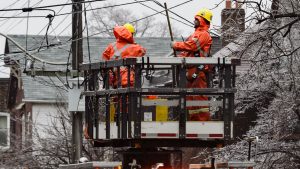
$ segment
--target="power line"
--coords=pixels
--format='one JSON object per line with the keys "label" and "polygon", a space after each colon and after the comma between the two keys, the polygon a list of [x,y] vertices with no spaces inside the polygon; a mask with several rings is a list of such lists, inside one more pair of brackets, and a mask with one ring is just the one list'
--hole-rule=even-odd
{"label": "power line", "polygon": [[[136,22],[138,22],[142,20],[156,15],[165,11],[166,10],[162,10],[148,16],[144,17],[141,18],[133,21],[131,21],[131,23]],[[169,8],[170,9],[172,9],[185,4],[193,0],[189,0],[187,1],[186,1],[182,3],[181,3]],[[100,31],[102,32],[98,32],[90,35],[87,37],[91,37],[96,35],[101,34],[107,31]],[[75,39],[71,40],[71,39],[65,42],[62,43],[69,43],[73,41],[80,40],[81,38],[79,39]],[[63,31],[58,34],[59,35],[72,24],[70,23]],[[96,8],[92,9],[93,10],[105,8],[108,8],[108,6],[107,7]],[[110,7],[123,5],[125,4],[118,4],[120,5],[115,5],[109,6]],[[140,2],[146,2],[144,1],[137,1]],[[90,11],[90,10],[86,10],[89,11]],[[114,28],[109,28],[112,29]],[[136,1],[135,3],[137,3]],[[71,14],[70,12],[69,14]],[[86,36],[85,38],[87,38]]]}
{"label": "power line", "polygon": [[[70,43],[72,41],[80,40],[78,39],[74,39],[72,40],[71,39],[65,42],[61,43],[48,46],[48,45],[44,47],[47,47],[49,49],[55,46],[64,46],[64,44],[62,43]],[[130,22],[137,22],[147,18],[151,17],[160,13],[164,12],[166,10],[163,10],[158,12],[145,17],[132,21]],[[174,8],[182,5],[191,1],[192,0],[187,0],[189,1],[186,1],[177,5],[174,6],[168,9],[172,9]],[[91,37],[105,32],[107,31],[100,31],[102,32],[95,33],[88,36],[89,37]],[[59,34],[59,35],[66,29],[71,25],[69,25],[60,33]],[[118,6],[123,5],[125,4],[121,4],[117,5],[113,5],[116,6]],[[138,3],[142,2],[146,2],[144,1],[138,1]],[[104,8],[108,8],[106,7],[101,7]],[[96,10],[97,9],[92,9],[92,10]],[[88,37],[83,37],[86,38]],[[135,3],[137,3],[136,1]],[[111,5],[110,7],[112,7]],[[100,8],[96,8],[98,9]],[[79,38],[81,39],[83,38]],[[47,50],[46,48],[45,50]]]}
{"label": "power line", "polygon": [[[44,8],[62,6],[60,3],[59,5],[55,5],[39,7],[29,8],[11,9],[0,10],[0,12],[3,11],[5,12],[10,11],[16,11],[20,10],[28,12],[35,10],[43,9]],[[115,7],[128,5],[142,2],[154,1],[152,0],[142,0],[144,1],[132,2],[126,3],[114,5],[103,7],[96,8],[88,10],[85,11],[88,11],[100,9]],[[0,17],[1,18],[10,19],[27,18],[29,17],[27,16],[8,16],[6,17]],[[68,15],[76,13],[81,13],[84,11],[78,11],[76,12],[72,12],[64,13],[56,15],[57,16]],[[34,16],[30,16],[30,18],[43,18],[46,16],[38,15],[32,15]],[[104,0],[96,0],[94,1],[85,1],[85,3],[91,2],[102,1],[106,1]],[[69,4],[77,4],[75,3],[66,3]]]}
{"label": "power line", "polygon": [[[181,16],[174,12],[168,9],[168,11],[180,18],[189,23],[193,25],[194,23]],[[165,7],[160,3],[158,1],[154,0],[153,2],[162,7],[163,8]],[[171,17],[171,19],[176,20],[176,19]]]}
{"label": "power line", "polygon": [[85,25],[87,32],[87,38],[88,52],[89,63],[91,64],[90,48],[89,38],[89,34],[88,25],[86,13],[86,7],[84,3],[84,11]]}
{"label": "power line", "polygon": [[92,4],[90,2],[90,6],[92,10],[92,14],[94,15],[96,22],[99,27],[101,27],[97,17],[96,16],[95,11],[94,13],[95,9],[94,11]]}
{"label": "power line", "polygon": [[72,22],[71,22],[57,35],[59,36],[68,28],[72,25]]}
{"label": "power line", "polygon": [[[26,45],[25,49],[27,50],[27,41],[28,43],[27,38],[28,33],[29,21],[29,17],[30,13],[28,11],[27,15],[27,19],[26,32]],[[30,5],[30,0],[28,0],[28,8]]]}
{"label": "power line", "polygon": [[55,11],[51,9],[41,9],[27,8],[23,8],[23,12],[28,12],[28,15],[26,16],[14,16],[0,17],[1,18],[36,18],[41,17],[45,18],[45,17],[44,15],[40,16],[42,15],[38,15],[28,16],[30,11],[31,12],[34,10],[45,11],[49,10],[47,11],[52,11],[54,14],[55,16]]}
{"label": "power line", "polygon": [[7,16],[3,17],[0,17],[0,18],[5,19],[18,19],[33,18],[44,18],[46,17],[41,15],[38,15],[34,16],[28,16],[30,17],[26,16],[9,16],[5,17]]}
{"label": "power line", "polygon": [[214,7],[209,10],[213,10],[217,8],[217,6],[218,8],[220,4],[224,3],[225,0],[220,1],[217,5],[216,3],[215,7]]}
{"label": "power line", "polygon": [[[156,12],[160,12],[159,11],[151,7],[140,2],[140,4]],[[171,19],[175,20],[190,27],[193,25],[190,25],[179,20],[175,18],[171,17]],[[189,23],[191,23],[191,24],[193,23],[184,18],[180,16],[181,19],[183,19]],[[160,6],[162,5],[158,3],[160,2],[154,1],[152,1],[154,2]],[[179,16],[179,15],[171,11],[169,11],[173,13],[177,16]],[[161,13],[162,14],[165,16],[167,14]],[[136,0],[134,1],[139,1],[137,0]]]}
{"label": "power line", "polygon": [[[60,41],[57,36],[55,32],[55,29],[59,26],[65,21],[68,16],[66,16],[63,20],[59,22],[55,28],[54,29],[51,23],[50,25],[52,29],[52,30],[49,34],[53,33],[54,31],[55,37],[56,37],[58,42],[60,42]],[[40,35],[43,30],[49,26],[49,22],[47,25],[45,25],[37,35]],[[60,13],[65,7],[66,6],[62,6],[58,12],[56,13]],[[41,45],[40,48],[41,48],[45,47]],[[70,1],[71,0],[67,0],[66,3]]]}
{"label": "power line", "polygon": [[[165,10],[161,10],[163,11],[159,11],[155,13],[141,18],[133,21],[130,21],[130,23],[138,22],[140,21],[148,18],[154,16],[163,12],[165,12]],[[172,9],[185,4],[193,0],[189,0],[187,1],[186,1],[171,7],[168,9]],[[95,33],[89,36],[89,37],[94,36],[105,32],[107,31],[100,31],[102,32]],[[75,41],[79,39],[75,39],[71,40],[68,41],[66,42]],[[145,2],[143,1],[138,1],[141,2]],[[107,7],[103,7],[101,8],[105,8]],[[95,7],[94,11],[96,9]],[[109,28],[112,29],[114,28]],[[98,7],[97,9],[99,9]]]}
{"label": "power line", "polygon": [[[53,31],[55,34],[55,29],[56,31],[57,27],[61,25],[61,23],[62,23],[67,19],[68,15],[66,15],[64,19],[61,21],[60,20],[60,24],[59,22],[55,28],[51,28],[53,29],[50,33],[50,35]],[[66,6],[61,6],[63,7],[56,13],[59,14],[65,7]],[[70,0],[67,0],[68,3]],[[47,25],[46,24],[46,26],[47,26]],[[45,27],[44,26],[44,28],[45,28]]]}
{"label": "power line", "polygon": [[[154,16],[163,12],[165,12],[165,10],[161,10],[163,11],[159,11],[157,12],[152,14],[145,17],[143,17],[137,20],[130,22],[133,23],[131,22],[136,22],[150,17]],[[186,1],[182,3],[181,3],[169,8],[168,10],[172,9],[187,3],[193,0],[189,0],[187,1]]]}
{"label": "power line", "polygon": [[[5,18],[5,19],[0,20],[0,22],[5,21],[5,22],[0,25],[0,28],[6,24],[8,21],[9,23],[9,18]],[[12,15],[14,16],[18,16],[23,13],[21,12],[17,12],[17,11]],[[26,2],[21,6],[25,7],[27,3]],[[14,22],[11,24],[10,25],[14,24]]]}
{"label": "power line", "polygon": [[[5,29],[7,30],[5,31],[10,30],[14,27],[19,24],[23,21],[23,19],[21,20],[17,23],[13,22],[12,23],[8,28],[11,28],[9,29]],[[40,0],[40,1],[34,4],[33,6],[35,6],[41,3],[43,0]],[[21,12],[22,13],[18,13],[17,16],[23,13]],[[1,25],[0,27],[4,25],[6,23],[2,24]],[[25,4],[22,6],[26,6],[26,2]],[[15,26],[13,26],[14,23]],[[8,20],[7,18],[6,20]]]}
{"label": "power line", "polygon": [[39,62],[55,65],[65,65],[68,63],[53,62],[47,61],[40,58],[32,55],[30,54],[21,46],[11,38],[10,37],[5,35],[0,32],[0,36],[1,35],[5,37],[17,46],[25,55],[30,57],[31,59],[41,61]]}
{"label": "power line", "polygon": [[69,5],[82,4],[94,2],[98,2],[105,1],[107,0],[93,0],[89,1],[85,1],[75,2],[62,4],[52,5],[38,7],[35,8],[47,8],[56,7]]}
{"label": "power line", "polygon": [[42,6],[26,8],[22,8],[6,9],[1,9],[0,12],[18,11],[21,10],[24,12],[24,10],[30,10],[39,9],[48,8],[57,7],[69,5],[79,4],[86,3],[101,1],[107,1],[105,0],[93,0],[91,1],[74,2],[70,3],[58,4],[54,5]]}
{"label": "power line", "polygon": [[[163,11],[160,11],[151,15],[138,19],[134,21],[130,21],[133,22],[137,22],[147,18],[151,17],[160,13],[164,12],[166,10],[161,10]],[[191,1],[192,0],[187,0],[189,1],[186,1],[182,3],[176,5],[168,9],[172,9],[182,5]],[[95,33],[91,35],[87,36],[89,37],[94,36],[98,34],[100,34],[105,32],[107,31],[100,31],[102,32]],[[71,39],[65,42],[66,43],[70,43],[70,42],[82,39],[82,38],[78,39],[73,39],[73,40]],[[49,47],[48,45],[47,47],[49,50],[51,46]],[[60,44],[61,47],[63,44]],[[138,2],[142,2],[144,1],[140,1]],[[25,50],[22,52],[26,52]],[[67,28],[66,26],[65,30]],[[53,45],[56,46],[58,45]]]}
{"label": "power line", "polygon": [[[152,0],[142,0],[144,1],[132,2],[125,3],[113,5],[102,7],[91,9],[85,11],[88,11],[100,9],[110,8],[115,7],[129,5],[138,3],[143,2],[154,1]],[[81,10],[82,11],[73,12],[65,13],[57,15],[56,16],[66,15],[70,14],[79,13],[85,12]]]}
{"label": "power line", "polygon": [[[1,10],[4,9],[8,8],[14,5],[21,0],[16,0],[16,1],[9,5],[1,9]],[[2,14],[2,15],[3,16],[5,13]]]}

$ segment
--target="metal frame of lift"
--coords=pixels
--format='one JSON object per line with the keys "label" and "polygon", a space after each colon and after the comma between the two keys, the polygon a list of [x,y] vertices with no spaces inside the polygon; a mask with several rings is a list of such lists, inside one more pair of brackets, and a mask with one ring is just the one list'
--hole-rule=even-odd
{"label": "metal frame of lift", "polygon": [[[234,110],[234,94],[236,91],[235,86],[236,66],[240,64],[240,59],[232,58],[169,58],[147,57],[129,58],[113,61],[106,61],[81,65],[80,69],[85,72],[85,90],[82,94],[85,96],[86,104],[85,102],[86,109],[85,118],[87,126],[87,132],[89,139],[93,139],[95,147],[106,147],[104,146],[120,147],[133,146],[137,144],[142,145],[142,147],[215,147],[220,144],[224,145],[233,140],[233,134],[232,130]],[[224,139],[209,139],[205,140],[197,139],[186,139],[187,109],[186,95],[222,95],[224,130]],[[142,119],[141,115],[142,99],[143,95],[176,95],[179,99],[179,127],[179,138],[168,138],[164,139],[150,138],[142,138],[141,127]],[[186,67],[192,65],[202,65],[212,65],[218,70],[219,84],[216,88],[186,88]],[[142,72],[147,71],[154,68],[161,69],[167,69],[172,71],[173,83],[172,87],[160,88],[161,87],[147,88],[142,88]],[[116,69],[118,76],[122,66],[127,67],[127,70],[134,70],[135,74],[135,82],[133,87],[128,86],[125,88],[121,88],[120,79],[116,89],[109,88],[109,70]],[[119,106],[116,111],[118,131],[118,139],[110,137],[111,128],[110,109],[110,101],[112,96],[116,97],[121,100],[122,106]],[[105,98],[105,131],[105,139],[99,139],[99,98]],[[99,75],[101,74],[103,78],[104,90],[99,90]],[[128,72],[128,85],[130,77]],[[126,102],[128,106],[126,110]],[[122,111],[118,108],[122,107]]]}

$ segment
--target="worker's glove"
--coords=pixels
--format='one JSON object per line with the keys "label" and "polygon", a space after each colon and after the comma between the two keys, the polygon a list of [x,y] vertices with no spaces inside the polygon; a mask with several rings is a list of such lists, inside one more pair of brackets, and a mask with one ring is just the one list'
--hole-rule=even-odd
{"label": "worker's glove", "polygon": [[196,68],[200,71],[203,71],[204,69],[204,65],[200,65]]}
{"label": "worker's glove", "polygon": [[196,79],[198,75],[195,73],[193,73],[192,76],[193,79]]}
{"label": "worker's glove", "polygon": [[172,48],[174,48],[174,46],[176,42],[177,41],[171,41],[170,46]]}
{"label": "worker's glove", "polygon": [[196,79],[198,75],[199,71],[203,71],[204,69],[204,65],[200,65],[196,68],[198,69],[197,72],[193,73],[192,76],[193,79]]}

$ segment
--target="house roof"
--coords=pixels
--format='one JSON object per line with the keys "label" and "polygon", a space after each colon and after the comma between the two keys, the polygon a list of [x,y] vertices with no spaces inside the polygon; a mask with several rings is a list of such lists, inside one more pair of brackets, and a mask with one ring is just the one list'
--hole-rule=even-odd
{"label": "house roof", "polygon": [[67,91],[63,83],[58,80],[59,79],[55,77],[45,76],[39,76],[33,77],[25,75],[27,74],[22,74],[23,85],[24,91],[24,97],[23,101],[28,102],[66,102],[67,100]]}
{"label": "house roof", "polygon": [[235,40],[219,50],[215,53],[214,53],[212,57],[218,58],[229,57],[233,57],[240,58],[241,60],[241,65],[236,68],[237,73],[244,73],[248,71],[250,67],[250,63],[248,59],[246,59],[242,58],[243,53],[242,53],[245,48],[247,48],[247,45],[244,45],[248,42],[251,42],[251,39],[256,37],[253,37],[254,33],[263,28],[265,23],[261,24],[257,24],[252,27],[247,28],[244,32],[241,33],[239,37],[235,39]]}
{"label": "house roof", "polygon": [[[44,36],[38,35],[11,35],[9,36],[21,46],[28,49],[29,53],[42,59],[46,61],[57,62],[67,62],[69,57],[69,62],[72,63],[72,56],[69,56],[69,54],[71,44],[70,37],[66,36],[55,37],[53,36],[48,36],[48,44],[52,47],[46,48],[46,40]],[[102,52],[104,51],[108,44],[114,42],[116,38],[108,37],[89,37],[89,49],[88,51],[87,38],[83,38],[83,62],[88,63],[89,61],[89,50],[90,52],[91,62],[96,62],[100,60]],[[140,44],[147,49],[146,56],[153,57],[162,57],[172,51],[170,47],[170,38],[163,38],[150,37],[146,38],[135,38],[135,41]],[[21,66],[24,66],[25,62],[25,55],[20,50],[17,46],[10,41],[7,41],[8,48],[6,53],[10,53],[10,57],[14,59],[20,61]],[[60,66],[44,64],[40,62],[36,62],[35,67],[36,69],[44,67],[47,70],[60,69],[65,70],[67,66]],[[219,37],[213,37],[213,43],[211,51],[212,55],[221,48],[221,42]],[[177,40],[182,40],[178,38]],[[68,68],[71,69],[71,67]]]}
{"label": "house roof", "polygon": [[[71,44],[70,37],[64,36],[56,37],[52,36],[48,36],[48,44],[52,47],[42,47],[46,45],[46,39],[40,35],[8,35],[21,46],[25,49],[27,43],[27,50],[31,54],[36,56],[44,60],[54,62],[67,62],[69,57],[70,64],[72,57],[69,53]],[[62,98],[67,99],[65,89],[61,89],[64,85],[55,77],[39,77],[33,78],[24,74],[22,74],[25,101],[57,101],[57,98]],[[150,37],[148,38],[135,38],[135,41],[147,49],[146,56],[153,57],[163,57],[171,51],[170,44],[170,38],[158,38]],[[107,37],[89,37],[89,47],[91,62],[96,62],[100,60],[102,53],[108,44],[115,41],[115,38]],[[25,64],[25,56],[15,44],[8,40],[6,50],[5,52],[11,59],[18,60],[22,70],[24,70]],[[39,62],[35,62],[35,69],[54,70],[59,70],[66,71],[67,66],[63,65],[62,66],[43,64]],[[213,37],[213,43],[211,53],[213,54],[221,48],[221,42],[219,37]],[[83,62],[88,63],[89,59],[87,40],[85,37],[83,43]],[[67,69],[71,69],[70,65]]]}

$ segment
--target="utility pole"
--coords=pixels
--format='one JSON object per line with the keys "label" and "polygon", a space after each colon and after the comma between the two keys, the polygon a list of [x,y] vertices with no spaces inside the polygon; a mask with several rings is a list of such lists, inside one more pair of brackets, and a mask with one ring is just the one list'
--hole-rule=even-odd
{"label": "utility pole", "polygon": [[[75,78],[79,77],[79,64],[81,64],[83,60],[82,37],[82,2],[85,0],[72,0],[73,3],[72,8],[72,47],[72,72],[71,74],[73,78]],[[82,153],[82,130],[83,112],[79,111],[71,111],[72,121],[72,163],[78,163]],[[73,88],[80,88],[80,84],[78,82],[77,85],[74,85]]]}

